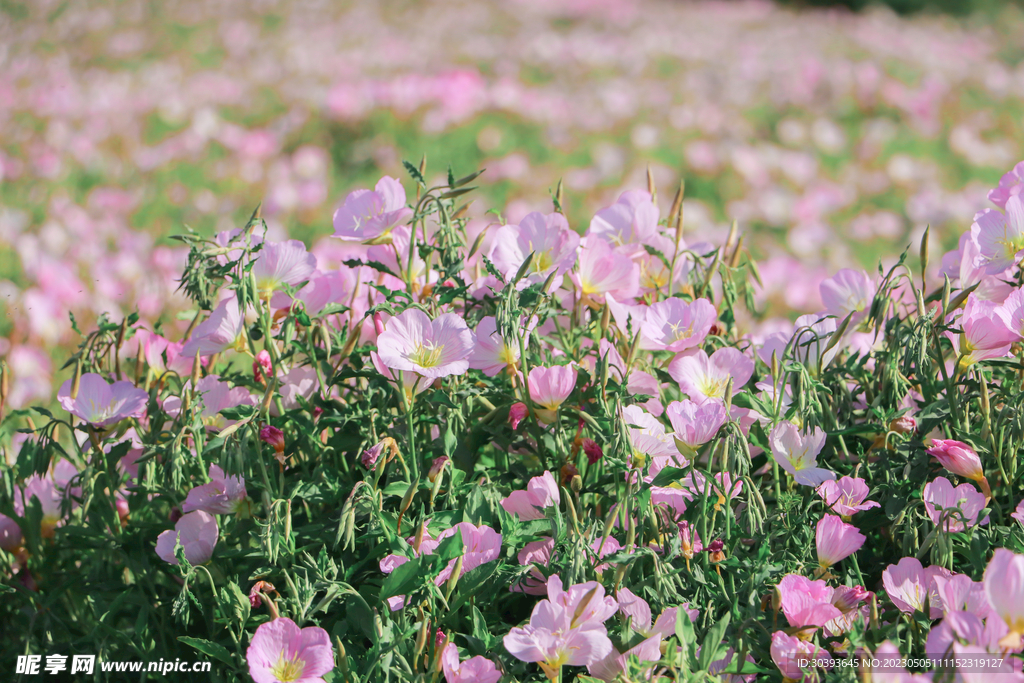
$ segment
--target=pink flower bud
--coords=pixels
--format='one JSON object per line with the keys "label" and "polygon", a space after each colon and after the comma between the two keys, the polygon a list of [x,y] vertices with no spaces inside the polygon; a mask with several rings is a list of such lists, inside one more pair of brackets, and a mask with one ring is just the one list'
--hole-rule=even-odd
{"label": "pink flower bud", "polygon": [[315,406],[313,412],[313,420],[316,424],[324,412],[322,408],[318,406]]}
{"label": "pink flower bud", "polygon": [[437,477],[443,470],[449,459],[447,456],[440,456],[433,461],[431,466],[428,471],[428,478],[431,483],[435,481]]}
{"label": "pink flower bud", "polygon": [[977,481],[984,478],[983,468],[977,453],[966,444],[958,441],[952,440],[933,439],[933,447],[926,451],[933,456],[949,471],[960,476]]}
{"label": "pink flower bud", "polygon": [[521,421],[527,416],[528,412],[527,406],[521,402],[517,402],[510,407],[509,416],[509,422],[512,429],[516,430]]}
{"label": "pink flower bud", "polygon": [[268,582],[260,580],[253,584],[248,596],[252,608],[259,608],[262,604],[262,595],[264,592],[268,593],[276,590],[274,586]]}
{"label": "pink flower bud", "polygon": [[375,330],[378,336],[384,333],[385,328],[382,316],[380,312],[375,312],[372,317]]}
{"label": "pink flower bud", "polygon": [[361,457],[361,463],[368,469],[373,469],[383,450],[385,443],[386,442],[382,441],[364,451]]}
{"label": "pink flower bud", "polygon": [[600,445],[590,438],[584,438],[582,441],[582,447],[590,465],[596,464],[603,456],[603,451]]}
{"label": "pink flower bud", "polygon": [[253,374],[257,382],[261,383],[272,375],[272,365],[269,353],[264,349],[257,353],[253,363]]}
{"label": "pink flower bud", "polygon": [[888,427],[889,431],[895,432],[899,434],[909,434],[915,432],[917,429],[917,422],[915,418],[909,415],[904,415],[891,421]]}
{"label": "pink flower bud", "polygon": [[265,425],[260,429],[259,436],[262,441],[272,446],[277,454],[283,454],[285,447],[284,432],[278,428],[271,425]]}

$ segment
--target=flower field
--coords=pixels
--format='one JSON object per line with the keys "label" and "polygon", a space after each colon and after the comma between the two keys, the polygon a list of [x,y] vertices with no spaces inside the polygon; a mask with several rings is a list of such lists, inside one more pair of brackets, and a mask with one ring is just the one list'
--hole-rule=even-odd
{"label": "flower field", "polygon": [[0,669],[3,680],[154,680],[208,662],[199,680],[274,683],[630,681],[1024,681],[1024,273],[1024,89],[1019,12],[964,18],[790,10],[763,2],[590,1],[481,3],[226,3],[0,4],[0,269],[8,313],[0,327]]}

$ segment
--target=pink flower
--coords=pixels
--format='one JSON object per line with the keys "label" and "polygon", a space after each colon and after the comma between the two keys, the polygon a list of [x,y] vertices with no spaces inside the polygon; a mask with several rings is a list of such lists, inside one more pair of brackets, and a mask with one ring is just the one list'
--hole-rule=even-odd
{"label": "pink flower", "polygon": [[992,358],[1001,358],[1008,355],[1012,344],[1019,339],[1019,335],[1008,327],[1005,321],[996,308],[996,304],[981,299],[972,293],[968,298],[962,314],[955,320],[962,330],[958,335],[951,330],[944,333],[950,341],[957,356],[963,355],[958,366],[960,370],[975,363]]}
{"label": "pink flower", "polygon": [[453,643],[449,643],[445,648],[441,656],[442,670],[447,683],[496,683],[501,678],[502,674],[496,667],[493,661],[481,656],[476,656],[461,662],[458,647]]}
{"label": "pink flower", "polygon": [[[525,566],[537,564],[546,567],[550,564],[554,547],[554,539],[550,538],[540,540],[527,543],[517,555],[517,559],[520,565]],[[532,567],[529,573],[519,582],[510,587],[511,592],[521,592],[534,595],[546,595],[546,578],[536,567]]]}
{"label": "pink flower", "polygon": [[603,681],[622,680],[617,677],[625,671],[630,658],[634,657],[642,663],[647,662],[651,663],[659,661],[661,657],[660,647],[663,637],[660,633],[645,639],[635,646],[620,654],[615,648],[602,659],[588,666],[588,674]]}
{"label": "pink flower", "polygon": [[835,473],[816,467],[818,455],[824,445],[826,434],[818,427],[813,433],[804,435],[791,422],[783,421],[771,430],[769,437],[773,457],[783,469],[791,474],[799,485],[817,486],[828,480],[835,478]]}
{"label": "pink flower", "polygon": [[147,392],[134,386],[130,381],[118,381],[110,384],[100,375],[93,373],[81,374],[78,392],[75,398],[70,397],[72,380],[64,381],[58,392],[58,400],[64,409],[95,427],[104,427],[115,424],[126,418],[143,416],[149,396]]}
{"label": "pink flower", "polygon": [[754,362],[735,348],[725,347],[715,351],[710,357],[702,350],[678,355],[669,363],[668,371],[671,377],[678,382],[680,389],[694,402],[703,403],[709,400],[724,401],[727,386],[731,377],[733,394],[739,392],[749,380],[754,370]]}
{"label": "pink flower", "polygon": [[545,471],[543,475],[533,478],[528,482],[526,490],[514,491],[500,502],[501,506],[510,514],[517,514],[522,521],[538,519],[543,519],[545,515],[541,510],[545,508],[558,505],[560,501],[560,494],[558,485],[550,471]]}
{"label": "pink flower", "polygon": [[[202,407],[201,416],[204,424],[211,429],[222,429],[229,426],[229,421],[220,415],[221,411],[243,405],[256,406],[259,400],[244,387],[232,387],[227,381],[222,381],[218,375],[211,374],[204,377],[196,384],[195,402]],[[182,403],[180,398],[176,396],[170,396],[164,401],[163,408],[166,413],[172,417],[177,417],[180,413]],[[191,387],[191,379],[185,382],[185,389]]]}
{"label": "pink flower", "polygon": [[787,574],[776,587],[782,611],[790,625],[795,628],[820,627],[842,615],[842,611],[832,603],[834,592],[822,579],[813,581],[797,574]]}
{"label": "pink flower", "polygon": [[678,352],[700,346],[708,334],[717,317],[717,312],[712,304],[706,299],[702,298],[689,303],[680,298],[673,297],[653,304],[648,308],[642,327],[643,337],[642,348]]}
{"label": "pink flower", "polygon": [[528,414],[528,408],[523,402],[517,402],[510,406],[509,415],[509,423],[513,431],[517,429],[520,423]]}
{"label": "pink flower", "polygon": [[470,368],[482,370],[486,376],[493,377],[503,372],[513,373],[517,366],[520,354],[518,343],[510,344],[498,333],[494,316],[487,316],[480,321],[475,331],[475,337],[476,343],[468,359]]}
{"label": "pink flower", "polygon": [[949,472],[978,482],[985,477],[980,459],[976,452],[965,443],[953,440],[932,439],[932,448],[926,450],[928,454],[934,456]]}
{"label": "pink flower", "polygon": [[175,524],[175,529],[162,532],[157,538],[156,552],[161,559],[173,565],[179,564],[174,552],[175,545],[181,543],[186,558],[191,565],[201,565],[210,560],[219,535],[218,527],[215,518],[206,511],[197,510],[183,515]]}
{"label": "pink flower", "polygon": [[936,576],[952,576],[952,573],[940,567],[934,566],[926,568],[914,557],[903,557],[897,565],[889,565],[883,572],[883,585],[889,598],[901,612],[910,613],[924,610],[925,600],[928,599],[930,605],[929,616],[934,619],[942,616],[942,604],[935,581]]}
{"label": "pink flower", "polygon": [[504,225],[495,232],[489,258],[508,282],[512,279],[530,254],[535,254],[527,273],[516,285],[518,290],[534,284],[543,284],[551,274],[555,274],[548,291],[553,291],[561,286],[562,275],[570,270],[576,262],[580,241],[578,234],[571,230],[564,216],[559,213],[543,215],[537,211],[525,216],[518,225]]}
{"label": "pink flower", "polygon": [[987,198],[994,204],[1001,208],[1005,208],[1010,197],[1018,196],[1024,188],[1024,162],[1020,162],[1014,166],[1011,170],[1002,176],[997,187],[989,191]]}
{"label": "pink flower", "polygon": [[236,514],[244,508],[247,496],[244,480],[240,475],[227,476],[222,469],[214,464],[210,464],[209,472],[210,483],[195,487],[190,490],[181,508],[184,513],[200,510],[213,514]]}
{"label": "pink flower", "polygon": [[62,489],[53,479],[34,474],[27,479],[19,501],[17,491],[15,498],[15,512],[20,516],[24,515],[25,510],[34,498],[39,504],[42,512],[41,527],[41,535],[45,538],[52,538],[54,534],[54,529],[62,523],[64,517],[63,506],[66,494]]}
{"label": "pink flower", "polygon": [[924,486],[922,496],[926,510],[933,523],[941,526],[945,532],[959,532],[978,524],[987,524],[988,516],[979,521],[979,517],[986,504],[986,498],[971,483],[964,483],[954,488],[946,478],[940,477]]}
{"label": "pink flower", "polygon": [[1017,335],[1018,338],[1024,338],[1024,288],[1019,288],[1012,291],[994,310],[1010,331]]}
{"label": "pink flower", "polygon": [[991,209],[986,209],[975,215],[971,230],[976,236],[981,252],[987,263],[987,271],[991,274],[997,274],[1016,264],[1020,259],[1019,253],[1024,249],[1024,205],[1018,195],[1009,196],[1005,204],[1005,214]]}
{"label": "pink flower", "polygon": [[[460,532],[463,545],[462,557],[463,561],[461,570],[463,574],[499,558],[503,536],[487,525],[476,526],[468,522],[462,522],[440,533],[437,538],[438,543]],[[447,581],[450,577],[457,560],[452,558],[435,579],[434,584],[440,585]]]}
{"label": "pink flower", "polygon": [[616,203],[597,212],[590,224],[588,234],[605,240],[616,247],[626,247],[630,254],[644,253],[643,247],[645,244],[658,248],[663,254],[668,254],[673,246],[671,242],[660,234],[658,225],[659,210],[648,191],[635,190],[622,193]]}
{"label": "pink flower", "polygon": [[727,418],[724,405],[718,402],[710,401],[699,404],[687,399],[670,403],[666,408],[665,413],[674,431],[672,435],[681,454],[693,457],[698,447],[713,439]]}
{"label": "pink flower", "polygon": [[324,683],[322,676],[334,669],[334,654],[329,635],[324,629],[314,626],[301,629],[290,619],[281,617],[263,624],[256,630],[246,654],[250,675],[256,683]]}
{"label": "pink flower", "polygon": [[1015,554],[1003,548],[995,549],[995,551],[984,572],[983,585],[990,604],[994,612],[1008,627],[1008,632],[1000,642],[1000,646],[1016,650],[1024,646],[1024,555]]}
{"label": "pink flower", "polygon": [[577,370],[574,365],[548,367],[536,366],[531,369],[528,376],[529,392],[531,400],[540,406],[537,411],[539,420],[543,423],[549,424],[555,421],[558,408],[568,397],[574,389],[577,378]]}
{"label": "pink flower", "polygon": [[[619,612],[630,619],[630,629],[647,637],[658,635],[668,638],[674,634],[677,614],[680,608],[676,607],[666,608],[653,624],[651,608],[647,602],[625,587],[621,587],[618,591],[616,596]],[[685,603],[681,607],[686,612],[691,621],[695,621],[699,614],[698,610],[689,608]]]}
{"label": "pink flower", "polygon": [[820,295],[827,314],[836,316],[840,320],[845,319],[850,313],[857,312],[854,322],[864,317],[865,313],[870,307],[876,291],[875,284],[867,272],[848,269],[842,269],[834,276],[823,281],[819,286]]}
{"label": "pink flower", "polygon": [[387,322],[385,331],[377,339],[378,354],[383,364],[394,370],[415,372],[427,378],[436,378],[465,373],[469,366],[468,358],[474,347],[474,338],[464,319],[453,313],[442,314],[432,321],[427,315],[418,309],[410,308]]}
{"label": "pink flower", "polygon": [[869,491],[867,484],[863,479],[845,476],[837,481],[829,480],[822,483],[817,490],[818,495],[825,501],[826,506],[844,518],[848,518],[857,512],[881,506],[876,501],[865,501]]}
{"label": "pink flower", "polygon": [[284,452],[285,448],[285,441],[284,434],[282,430],[272,425],[265,425],[259,429],[259,436],[260,440],[274,448],[275,453],[280,454]]}
{"label": "pink flower", "polygon": [[348,195],[343,205],[336,210],[333,217],[334,237],[347,241],[369,242],[386,237],[393,228],[407,221],[413,214],[412,210],[405,206],[406,198],[404,189],[400,182],[385,175],[377,184],[374,191],[364,190],[355,190]]}
{"label": "pink flower", "polygon": [[[770,652],[773,661],[786,679],[797,681],[818,681],[818,676],[814,671],[818,662],[830,662],[831,658],[826,651],[809,642],[796,637],[788,635],[783,631],[777,631],[772,636],[772,641]],[[812,663],[802,667],[798,662],[806,660]],[[826,664],[824,668],[830,669],[832,665]]]}
{"label": "pink flower", "polygon": [[825,569],[850,556],[862,547],[866,539],[855,526],[843,522],[839,517],[832,515],[825,515],[818,523],[816,529],[816,543],[819,566]]}
{"label": "pink flower", "polygon": [[258,352],[253,363],[253,374],[256,380],[261,383],[273,375],[272,362],[269,353],[265,349]]}
{"label": "pink flower", "polygon": [[180,355],[187,359],[193,359],[197,351],[204,357],[223,352],[237,346],[244,327],[244,318],[239,309],[237,299],[232,296],[220,302],[212,312],[207,320],[197,325],[190,338],[183,347]]}
{"label": "pink flower", "polygon": [[1017,506],[1014,512],[1009,515],[1024,527],[1024,500],[1022,500]]}
{"label": "pink flower", "polygon": [[569,275],[579,291],[583,299],[599,304],[605,302],[605,295],[612,295],[616,301],[624,301],[635,296],[639,290],[639,267],[630,257],[615,250],[604,240],[597,236],[588,236],[581,250],[578,263],[578,271]]}
{"label": "pink flower", "polygon": [[588,666],[601,660],[614,650],[603,622],[615,613],[618,605],[613,598],[605,597],[603,587],[595,581],[576,585],[563,592],[561,579],[555,575],[548,579],[548,599],[540,601],[535,607],[526,626],[511,629],[503,640],[506,650],[519,661],[539,663],[550,679],[556,677],[562,666]]}
{"label": "pink flower", "polygon": [[296,286],[310,279],[316,270],[316,256],[307,252],[305,245],[300,240],[290,240],[282,243],[263,242],[252,267],[252,273],[256,281],[256,285],[262,297],[269,299],[272,293],[285,285]]}
{"label": "pink flower", "polygon": [[[824,369],[832,361],[842,348],[842,343],[837,344],[826,352],[826,348],[830,342],[832,334],[837,331],[838,321],[834,318],[821,318],[817,315],[805,315],[797,318],[794,322],[794,330],[791,349],[794,360],[805,365],[813,376],[817,376],[819,362]],[[781,351],[778,356],[781,363],[782,359]],[[769,350],[768,354],[769,360],[771,354]]]}

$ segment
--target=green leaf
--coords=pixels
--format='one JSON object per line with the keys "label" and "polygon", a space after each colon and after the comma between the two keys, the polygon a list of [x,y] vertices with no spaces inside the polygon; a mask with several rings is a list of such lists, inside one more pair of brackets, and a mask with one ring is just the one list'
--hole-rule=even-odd
{"label": "green leaf", "polygon": [[700,670],[707,671],[712,663],[716,661],[719,648],[724,644],[724,637],[732,616],[727,612],[721,619],[708,630],[702,645],[698,660],[698,666]]}
{"label": "green leaf", "polygon": [[412,178],[421,186],[425,187],[426,183],[422,175],[417,167],[407,160],[403,160],[403,165]]}
{"label": "green leaf", "polygon": [[[436,554],[419,556],[399,566],[384,580],[379,597],[382,601],[395,596],[407,594],[421,587],[429,577],[435,576],[442,559]],[[459,542],[461,547],[461,538]]]}
{"label": "green leaf", "polygon": [[652,482],[650,486],[657,486],[662,487],[675,482],[683,480],[687,474],[687,470],[673,467],[664,467],[658,474]]}
{"label": "green leaf", "polygon": [[186,644],[202,653],[215,658],[233,667],[237,664],[228,650],[220,644],[198,638],[183,636],[179,636],[178,640]]}

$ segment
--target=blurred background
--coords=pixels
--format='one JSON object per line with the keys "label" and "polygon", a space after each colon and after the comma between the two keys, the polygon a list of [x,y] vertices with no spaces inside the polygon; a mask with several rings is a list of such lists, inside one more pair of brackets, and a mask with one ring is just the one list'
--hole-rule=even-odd
{"label": "blurred background", "polygon": [[582,232],[595,212],[626,189],[642,188],[650,165],[664,216],[680,178],[686,178],[686,239],[721,241],[735,218],[761,262],[764,304],[794,315],[819,309],[817,283],[840,267],[889,264],[932,225],[932,264],[986,204],[986,191],[1024,155],[1024,15],[1017,3],[980,0],[892,0],[886,4],[806,2],[625,0],[352,0],[202,0],[75,2],[0,0],[0,294],[7,313],[0,320],[0,353],[13,368],[12,408],[48,401],[65,351],[79,343],[68,310],[83,330],[104,312],[116,321],[133,311],[174,339],[193,317],[176,287],[186,254],[169,236],[190,229],[207,236],[242,225],[260,201],[273,239],[302,238],[329,265],[333,248],[331,214],[350,190],[372,186],[382,174],[400,178],[412,191],[401,162],[427,156],[427,180],[486,168],[472,216],[496,207],[510,223],[532,210],[551,211],[550,191],[564,179],[569,223]]}

